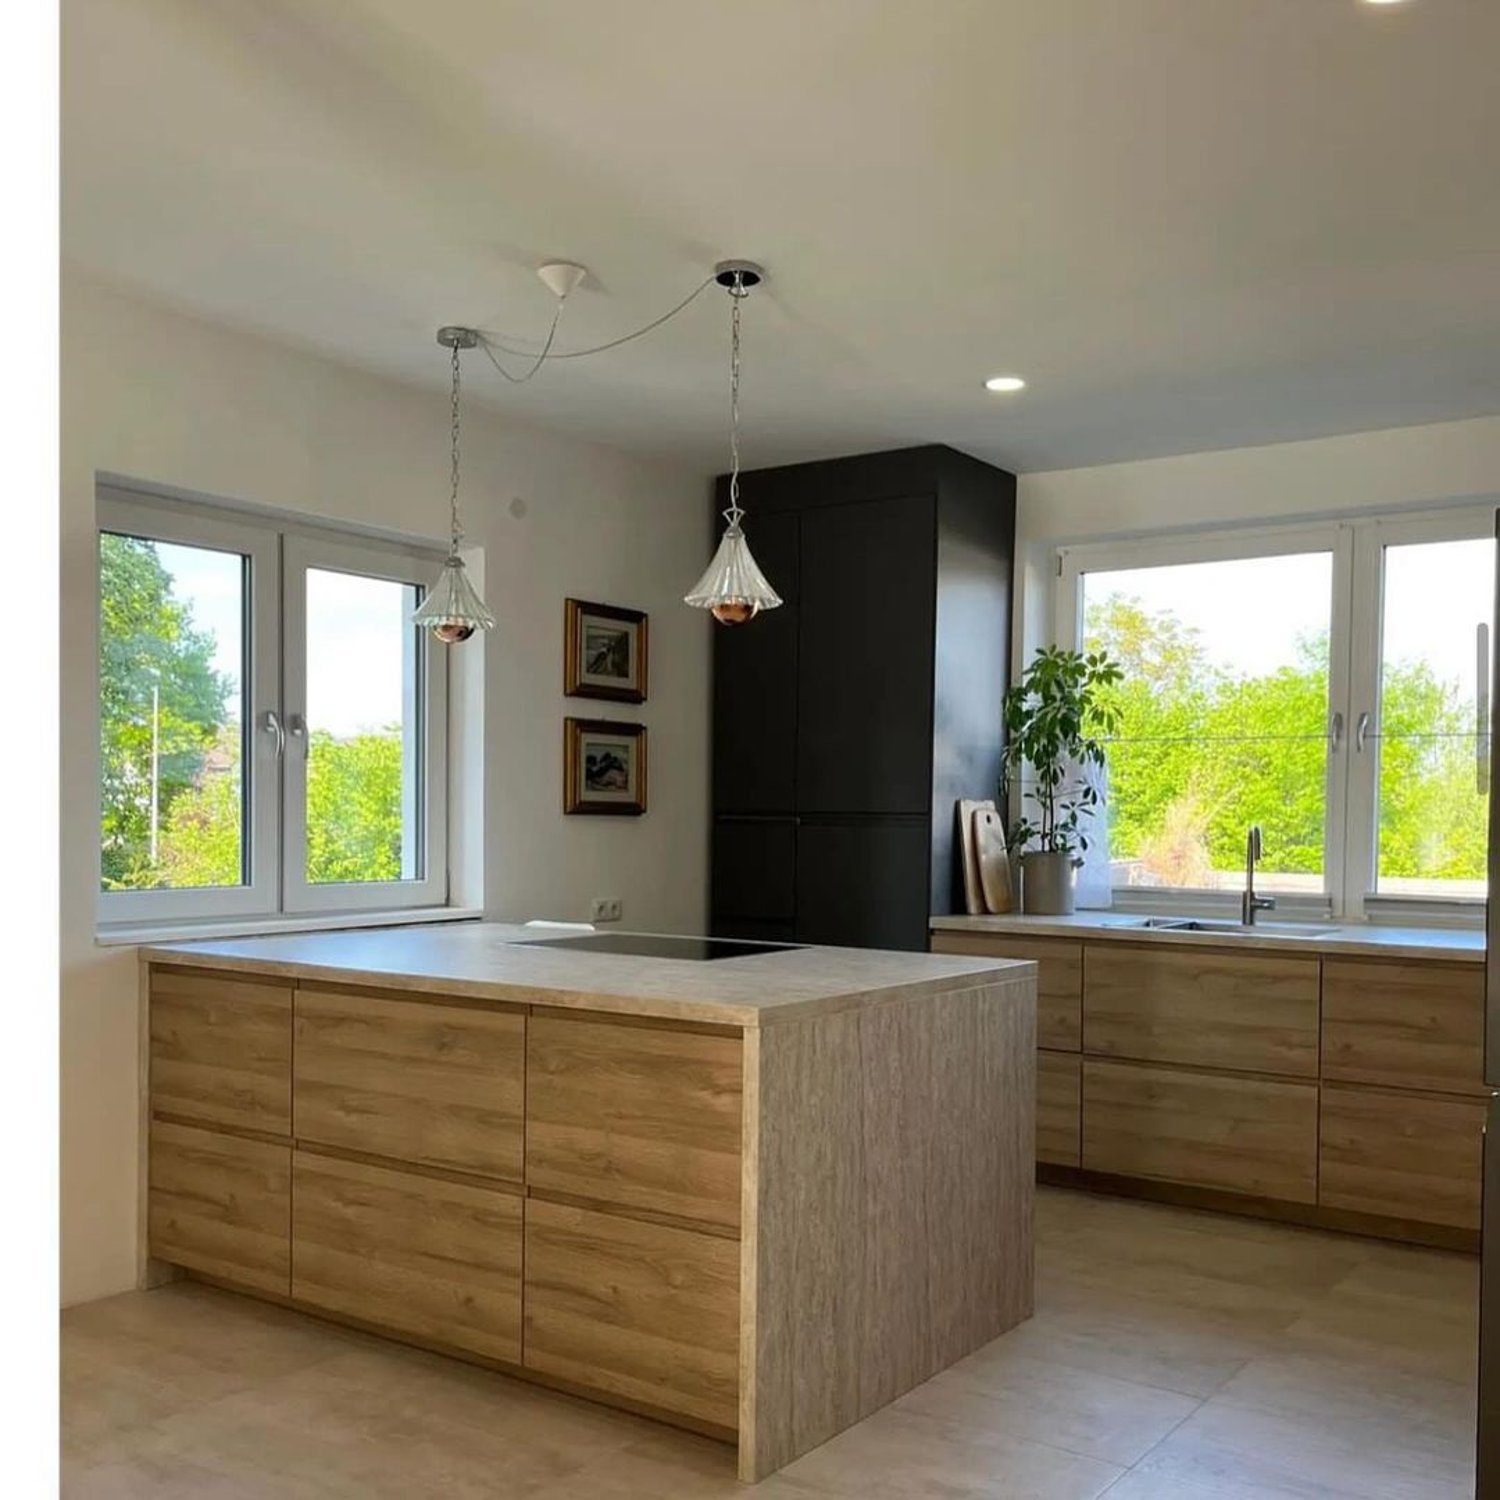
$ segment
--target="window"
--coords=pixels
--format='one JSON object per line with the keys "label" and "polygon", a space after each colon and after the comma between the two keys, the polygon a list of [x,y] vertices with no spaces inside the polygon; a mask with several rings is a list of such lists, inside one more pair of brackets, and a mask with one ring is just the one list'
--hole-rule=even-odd
{"label": "window", "polygon": [[99,500],[100,916],[105,923],[437,905],[446,899],[446,660],[409,621],[440,555],[244,518],[232,512],[101,488]]}
{"label": "window", "polygon": [[1107,762],[1113,884],[1237,891],[1243,886],[1246,827],[1261,824],[1266,854],[1259,882],[1268,889],[1322,893],[1327,810],[1326,731],[1329,709],[1329,642],[1332,553],[1321,551],[1086,573],[1082,578],[1084,647],[1108,650],[1126,671],[1115,693],[1122,725]]}
{"label": "window", "polygon": [[1265,846],[1256,881],[1296,915],[1314,911],[1357,916],[1424,903],[1478,903],[1486,893],[1489,643],[1494,624],[1495,552],[1492,510],[1470,509],[1414,519],[1373,518],[1343,524],[1067,548],[1061,552],[1057,635],[1062,644],[1108,649],[1126,668],[1118,696],[1122,724],[1108,754],[1108,842],[1112,883],[1123,905],[1231,904],[1243,886],[1246,829],[1259,823]]}

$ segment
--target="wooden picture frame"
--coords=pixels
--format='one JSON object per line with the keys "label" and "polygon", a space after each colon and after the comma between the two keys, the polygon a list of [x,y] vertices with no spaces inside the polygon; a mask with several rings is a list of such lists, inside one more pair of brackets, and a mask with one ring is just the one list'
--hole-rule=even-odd
{"label": "wooden picture frame", "polygon": [[643,724],[567,717],[564,727],[564,814],[585,814],[639,816],[647,811],[647,730]]}
{"label": "wooden picture frame", "polygon": [[644,611],[572,598],[565,599],[565,695],[634,703],[645,702],[647,695],[648,653],[648,616]]}

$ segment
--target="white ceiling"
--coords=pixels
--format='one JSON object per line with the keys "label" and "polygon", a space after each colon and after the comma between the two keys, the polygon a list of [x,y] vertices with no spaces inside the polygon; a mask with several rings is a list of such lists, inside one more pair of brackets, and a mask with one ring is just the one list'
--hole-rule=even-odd
{"label": "white ceiling", "polygon": [[[660,314],[728,254],[763,260],[772,281],[745,309],[745,449],[752,464],[941,440],[1023,471],[1500,412],[1500,2],[1479,0],[896,0],[64,0],[64,249],[82,266],[212,316],[442,388],[447,356],[432,341],[438,323],[466,322],[530,337],[551,307],[531,268],[548,257],[582,260],[596,277],[570,300],[558,347],[602,341]],[[472,356],[467,391],[530,419],[720,467],[725,445],[727,299],[714,288],[667,328],[609,355],[550,366],[531,386],[512,388]],[[1022,396],[988,395],[983,377],[1013,371],[1032,382]]]}

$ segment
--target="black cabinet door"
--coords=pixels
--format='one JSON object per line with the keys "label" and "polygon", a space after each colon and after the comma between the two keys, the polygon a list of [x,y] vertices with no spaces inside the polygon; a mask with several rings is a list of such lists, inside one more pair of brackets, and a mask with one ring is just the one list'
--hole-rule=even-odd
{"label": "black cabinet door", "polygon": [[712,886],[712,909],[714,916],[792,923],[796,907],[796,821],[791,817],[736,818],[720,816],[714,822],[711,870]]}
{"label": "black cabinet door", "polygon": [[798,516],[794,513],[769,513],[747,517],[747,536],[759,566],[785,603],[741,626],[714,626],[713,721],[713,806],[717,812],[791,814],[795,805],[798,655]]}
{"label": "black cabinet door", "polygon": [[927,948],[927,878],[930,855],[929,827],[925,817],[831,820],[800,819],[797,834],[797,941],[810,943],[923,951]]}
{"label": "black cabinet door", "polygon": [[811,509],[801,515],[800,626],[797,744],[797,809],[809,813],[926,813],[931,797],[932,699],[935,592],[935,502],[931,496],[879,500]]}

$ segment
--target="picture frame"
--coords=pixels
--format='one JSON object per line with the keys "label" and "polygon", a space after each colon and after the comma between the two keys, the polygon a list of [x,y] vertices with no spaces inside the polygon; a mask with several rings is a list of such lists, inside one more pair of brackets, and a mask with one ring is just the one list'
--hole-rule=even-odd
{"label": "picture frame", "polygon": [[647,730],[644,724],[568,717],[564,726],[564,813],[571,815],[580,814],[640,816],[647,811]]}
{"label": "picture frame", "polygon": [[648,615],[643,611],[569,597],[565,601],[565,658],[564,695],[641,704],[647,697],[648,667]]}

